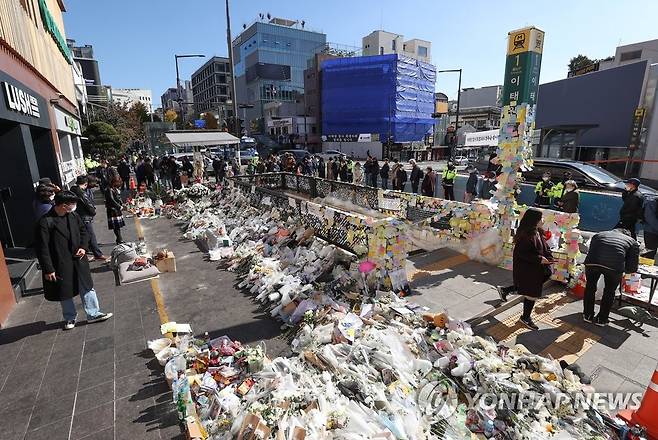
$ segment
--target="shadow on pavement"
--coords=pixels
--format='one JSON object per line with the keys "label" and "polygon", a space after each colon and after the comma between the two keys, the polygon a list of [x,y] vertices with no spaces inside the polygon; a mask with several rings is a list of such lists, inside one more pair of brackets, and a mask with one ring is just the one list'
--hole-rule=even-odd
{"label": "shadow on pavement", "polygon": [[3,328],[0,332],[0,345],[10,344],[18,341],[22,339],[49,331],[62,329],[62,322],[57,322],[46,324],[46,321],[37,321],[31,323],[19,325],[14,327]]}

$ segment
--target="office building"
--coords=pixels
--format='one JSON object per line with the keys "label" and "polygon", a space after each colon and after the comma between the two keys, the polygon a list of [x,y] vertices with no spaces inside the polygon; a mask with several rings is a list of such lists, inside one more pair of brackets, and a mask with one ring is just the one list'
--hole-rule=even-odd
{"label": "office building", "polygon": [[111,98],[112,102],[118,105],[124,105],[129,108],[139,102],[145,106],[147,114],[151,114],[153,112],[152,93],[150,89],[126,88],[111,88]]}
{"label": "office building", "polygon": [[[500,127],[500,122],[501,104],[500,99],[502,92],[502,85],[495,85],[476,88],[463,88],[460,95],[459,127],[469,125],[478,131],[489,130]],[[454,127],[456,119],[457,100],[449,101],[449,108],[450,122]]]}
{"label": "office building", "polygon": [[108,89],[102,85],[98,62],[94,56],[93,46],[89,45],[77,46],[75,40],[67,38],[66,42],[75,62],[79,64],[81,68],[86,87],[87,98],[90,105],[95,105],[106,106],[109,101]]}
{"label": "office building", "polygon": [[211,112],[217,116],[221,127],[226,123],[226,119],[232,116],[231,91],[231,83],[229,63],[228,58],[214,56],[206,62],[192,74],[191,78],[192,96],[194,104],[194,108],[198,113]]}
{"label": "office building", "polygon": [[403,35],[393,33],[381,30],[377,30],[362,38],[362,52],[363,56],[394,54],[404,55],[426,63],[431,63],[431,42],[420,39],[412,39],[405,41]]}
{"label": "office building", "polygon": [[177,112],[179,111],[179,99],[182,101],[186,116],[192,116],[194,112],[193,96],[192,81],[186,80],[181,82],[181,86],[180,95],[177,91],[175,87],[168,88],[161,96],[161,104],[164,111],[171,109]]}
{"label": "office building", "polygon": [[331,53],[322,52],[314,55],[309,61],[309,66],[304,72],[304,114],[308,117],[306,122],[308,125],[308,118],[313,118],[314,123],[308,127],[305,131],[307,133],[303,140],[304,144],[311,147],[312,150],[321,149],[321,128],[322,112],[321,101],[322,79],[322,63],[327,60],[338,58],[338,56]]}
{"label": "office building", "polygon": [[306,22],[261,15],[259,19],[245,28],[233,41],[233,47],[236,81],[236,90],[238,102],[251,104],[255,106],[246,111],[247,125],[257,118],[260,131],[266,131],[265,117],[266,113],[275,109],[276,117],[298,116],[303,114],[304,71],[308,67],[307,62],[316,53],[321,51],[326,45],[326,34],[306,29]]}
{"label": "office building", "polygon": [[[0,147],[2,159],[0,169],[0,327],[15,303],[15,294],[20,294],[21,282],[12,285],[8,275],[22,279],[26,269],[15,273],[16,259],[8,266],[4,257],[15,256],[17,251],[23,256],[26,252],[16,248],[31,246],[34,238],[33,228],[36,220],[33,208],[34,188],[40,178],[47,177],[60,186],[67,187],[77,175],[85,172],[80,142],[80,124],[72,69],[73,57],[65,41],[63,18],[64,7],[62,1],[50,0],[30,2],[2,0],[0,10],[0,95]],[[27,262],[30,268],[37,265]]]}

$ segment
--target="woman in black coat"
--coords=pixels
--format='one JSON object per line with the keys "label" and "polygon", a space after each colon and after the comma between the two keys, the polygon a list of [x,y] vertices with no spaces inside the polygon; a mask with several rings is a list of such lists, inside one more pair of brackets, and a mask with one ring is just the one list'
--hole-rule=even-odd
{"label": "woman in black coat", "polygon": [[120,179],[114,179],[109,187],[105,190],[105,203],[108,222],[108,228],[114,232],[116,239],[116,244],[124,243],[121,233],[121,228],[125,226],[125,222],[122,216],[123,203],[120,194],[119,189],[122,183]]}
{"label": "woman in black coat", "polygon": [[523,313],[520,322],[533,330],[539,329],[532,320],[531,314],[535,301],[542,296],[543,284],[552,276],[550,266],[553,262],[553,257],[544,236],[544,232],[541,228],[542,212],[535,209],[528,209],[525,213],[514,236],[513,267],[513,274],[514,286],[498,289],[502,300],[506,301],[506,296],[514,291],[525,297],[523,305]]}

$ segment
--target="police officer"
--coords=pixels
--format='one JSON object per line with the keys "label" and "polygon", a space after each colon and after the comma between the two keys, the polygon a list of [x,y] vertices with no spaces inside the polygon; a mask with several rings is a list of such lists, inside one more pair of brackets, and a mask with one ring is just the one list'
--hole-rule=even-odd
{"label": "police officer", "polygon": [[550,208],[551,204],[551,199],[554,193],[553,190],[554,184],[551,180],[551,172],[545,172],[542,177],[542,180],[538,182],[535,188],[536,197],[535,202],[535,206],[546,209]]}
{"label": "police officer", "polygon": [[447,200],[455,200],[454,193],[454,181],[457,173],[454,164],[450,161],[448,161],[447,166],[444,170],[442,174],[442,184],[444,191],[444,198]]}

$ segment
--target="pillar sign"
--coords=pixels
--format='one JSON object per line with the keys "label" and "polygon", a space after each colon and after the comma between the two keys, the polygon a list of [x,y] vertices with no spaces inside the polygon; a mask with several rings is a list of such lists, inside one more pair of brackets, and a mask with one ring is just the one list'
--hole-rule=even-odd
{"label": "pillar sign", "polygon": [[533,27],[516,30],[509,33],[502,104],[504,106],[514,103],[526,103],[532,105],[536,104],[538,91],[540,69],[544,38],[544,32]]}
{"label": "pillar sign", "polygon": [[509,241],[515,217],[514,207],[517,188],[517,173],[524,169],[532,168],[532,139],[538,93],[539,78],[544,39],[544,32],[534,27],[529,27],[510,32],[508,37],[507,52],[502,101],[501,123],[497,151],[502,170],[498,178],[497,188],[495,196],[502,219],[502,233],[505,243]]}

